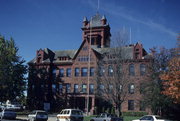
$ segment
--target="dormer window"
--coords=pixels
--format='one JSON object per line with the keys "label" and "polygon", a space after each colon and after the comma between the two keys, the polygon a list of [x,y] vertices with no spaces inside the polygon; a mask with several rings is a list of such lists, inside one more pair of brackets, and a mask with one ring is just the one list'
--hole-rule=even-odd
{"label": "dormer window", "polygon": [[139,49],[136,49],[136,51],[139,51]]}
{"label": "dormer window", "polygon": [[38,56],[41,56],[41,53],[38,53]]}
{"label": "dormer window", "polygon": [[37,63],[40,63],[41,61],[41,57],[38,57],[37,59]]}

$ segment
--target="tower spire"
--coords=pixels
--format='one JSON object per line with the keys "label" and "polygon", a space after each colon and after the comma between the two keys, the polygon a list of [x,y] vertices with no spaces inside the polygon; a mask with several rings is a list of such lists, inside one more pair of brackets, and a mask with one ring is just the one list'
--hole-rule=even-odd
{"label": "tower spire", "polygon": [[98,14],[99,10],[99,0],[98,1],[97,12]]}

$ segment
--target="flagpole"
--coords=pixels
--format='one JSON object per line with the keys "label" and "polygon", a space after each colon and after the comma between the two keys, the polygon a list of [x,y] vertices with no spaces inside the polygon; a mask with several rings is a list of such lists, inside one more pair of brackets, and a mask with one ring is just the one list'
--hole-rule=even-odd
{"label": "flagpole", "polygon": [[90,19],[89,30],[90,28],[90,33],[89,46],[88,59],[88,84],[87,88],[88,86],[87,90],[88,88],[87,93],[87,115],[89,115],[89,92],[90,88],[89,84],[90,80],[90,66],[91,56],[90,52],[91,54],[91,39],[92,39],[91,35],[92,31],[91,25],[91,21]]}

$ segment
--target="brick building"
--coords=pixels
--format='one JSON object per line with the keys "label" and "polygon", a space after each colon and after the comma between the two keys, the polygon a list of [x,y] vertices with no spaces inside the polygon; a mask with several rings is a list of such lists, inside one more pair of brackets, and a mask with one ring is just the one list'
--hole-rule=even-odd
{"label": "brick building", "polygon": [[[78,108],[84,111],[87,111],[87,98],[89,101],[89,110],[92,114],[99,106],[99,101],[95,94],[95,90],[97,89],[97,81],[95,78],[95,71],[97,67],[97,63],[100,58],[102,54],[109,52],[111,39],[110,27],[105,17],[98,14],[95,14],[89,22],[85,16],[83,21],[82,34],[82,43],[77,50],[65,50],[53,51],[47,48],[38,50],[36,53],[36,57],[28,63],[29,65],[28,95],[27,101],[30,109],[43,109],[58,110],[58,111],[62,108]],[[133,75],[129,75],[129,78],[133,80],[129,88],[129,95],[126,101],[122,105],[122,111],[149,111],[146,109],[142,109],[139,103],[141,96],[140,92],[136,89],[140,84],[142,82],[149,80],[148,76],[146,76],[146,65],[151,61],[145,57],[148,56],[141,43],[130,45],[124,47],[129,56],[130,62],[125,65],[129,68],[129,73],[133,73]]]}

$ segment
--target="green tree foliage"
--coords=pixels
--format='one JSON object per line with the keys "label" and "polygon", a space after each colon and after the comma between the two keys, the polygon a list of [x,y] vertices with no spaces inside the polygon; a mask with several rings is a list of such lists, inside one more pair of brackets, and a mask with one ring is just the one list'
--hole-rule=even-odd
{"label": "green tree foliage", "polygon": [[12,101],[16,101],[16,99],[21,99],[25,90],[26,88],[26,83],[24,75],[25,75],[27,71],[27,67],[24,64],[25,61],[19,56],[18,55],[18,49],[13,39],[12,38],[9,40],[5,40],[4,37],[0,36],[0,101],[2,102],[8,100]]}

